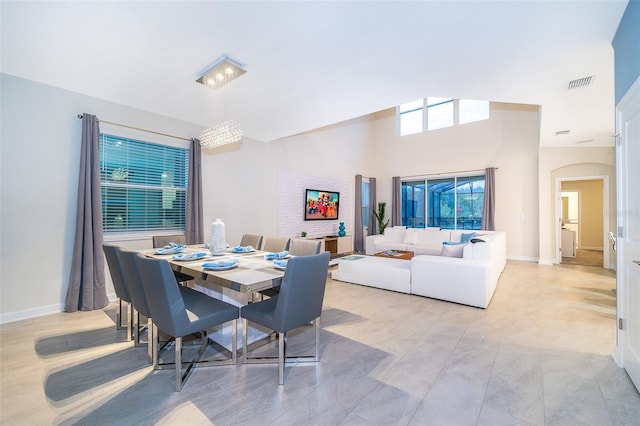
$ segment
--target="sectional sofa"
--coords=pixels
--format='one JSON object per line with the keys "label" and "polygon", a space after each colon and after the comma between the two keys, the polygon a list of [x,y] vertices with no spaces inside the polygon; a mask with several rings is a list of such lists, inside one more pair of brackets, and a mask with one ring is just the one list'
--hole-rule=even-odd
{"label": "sectional sofa", "polygon": [[[385,235],[367,236],[366,249],[367,256],[360,255],[348,256],[339,260],[337,270],[332,272],[332,279],[428,297],[483,308],[488,306],[494,293],[500,276],[506,264],[506,233],[502,231],[466,231],[431,229],[407,229],[395,227],[385,229]],[[386,250],[402,250],[413,251],[416,255],[410,260],[401,260],[367,255]]]}

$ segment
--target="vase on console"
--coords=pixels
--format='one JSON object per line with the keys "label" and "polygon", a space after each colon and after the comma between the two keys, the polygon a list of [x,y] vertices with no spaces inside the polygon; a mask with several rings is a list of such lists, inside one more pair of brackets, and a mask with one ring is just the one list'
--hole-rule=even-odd
{"label": "vase on console", "polygon": [[346,235],[345,227],[344,222],[340,222],[338,229],[339,229],[338,236],[343,237]]}

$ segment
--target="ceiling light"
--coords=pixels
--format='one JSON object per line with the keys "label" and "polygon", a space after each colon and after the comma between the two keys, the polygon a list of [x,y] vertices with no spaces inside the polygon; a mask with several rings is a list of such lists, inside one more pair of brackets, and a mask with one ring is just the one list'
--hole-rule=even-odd
{"label": "ceiling light", "polygon": [[210,87],[212,80],[215,84],[215,88],[221,87],[242,75],[246,72],[238,62],[226,56],[223,56],[212,65],[206,69],[196,81],[206,86],[205,81]]}
{"label": "ceiling light", "polygon": [[242,138],[243,133],[234,120],[229,120],[207,129],[200,134],[200,144],[203,148],[208,149],[215,148],[227,144],[239,142]]}

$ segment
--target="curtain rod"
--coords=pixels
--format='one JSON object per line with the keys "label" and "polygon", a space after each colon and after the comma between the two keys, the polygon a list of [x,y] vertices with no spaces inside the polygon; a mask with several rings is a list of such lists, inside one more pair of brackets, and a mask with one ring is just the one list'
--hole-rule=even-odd
{"label": "curtain rod", "polygon": [[[100,122],[121,127],[127,128],[154,134],[173,138],[186,141],[191,141],[191,139],[177,136],[145,129],[140,128],[122,124],[103,120],[95,118]],[[82,120],[83,114],[78,114],[77,117]]]}
{"label": "curtain rod", "polygon": [[[401,176],[401,179],[410,178],[422,177],[433,176],[450,175],[462,173],[480,172],[484,172],[487,170],[485,169],[477,169],[473,170],[465,170],[457,171],[445,172],[437,173],[425,174],[406,176]],[[499,168],[495,166],[495,170],[499,170]]]}

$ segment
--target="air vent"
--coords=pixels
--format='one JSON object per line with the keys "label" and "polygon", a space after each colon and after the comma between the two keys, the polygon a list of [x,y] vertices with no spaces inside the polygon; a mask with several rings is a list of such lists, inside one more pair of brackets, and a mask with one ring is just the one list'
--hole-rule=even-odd
{"label": "air vent", "polygon": [[567,89],[572,90],[590,86],[594,78],[594,76],[587,76],[589,77],[585,77],[569,81]]}
{"label": "air vent", "polygon": [[555,134],[556,136],[565,135],[570,133],[570,130],[562,130],[560,131],[556,131]]}
{"label": "air vent", "polygon": [[589,139],[587,140],[581,140],[574,142],[577,144],[582,144],[594,142],[594,139]]}

